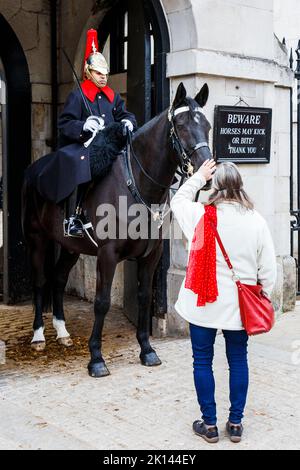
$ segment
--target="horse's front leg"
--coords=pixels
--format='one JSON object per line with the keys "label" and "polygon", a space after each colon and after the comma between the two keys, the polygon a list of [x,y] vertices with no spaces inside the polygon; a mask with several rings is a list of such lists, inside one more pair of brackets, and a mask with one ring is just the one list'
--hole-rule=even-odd
{"label": "horse's front leg", "polygon": [[111,288],[115,271],[117,264],[117,256],[112,248],[108,244],[98,251],[97,268],[97,272],[96,293],[94,305],[95,320],[91,336],[89,342],[89,346],[91,357],[88,367],[89,375],[96,378],[106,376],[110,374],[101,353],[102,341],[102,333],[105,317],[109,310],[111,302]]}
{"label": "horse's front leg", "polygon": [[149,338],[150,334],[151,316],[152,290],[154,273],[162,253],[162,242],[159,247],[151,252],[146,258],[139,258],[138,263],[138,316],[137,339],[141,348],[140,359],[142,364],[146,366],[156,366],[161,364],[161,362],[155,351],[151,346]]}
{"label": "horse's front leg", "polygon": [[79,257],[79,254],[69,252],[62,247],[60,256],[55,269],[53,287],[53,327],[55,328],[57,335],[57,342],[65,347],[69,347],[73,345],[73,342],[66,328],[63,304],[64,291],[68,280],[69,274],[72,268],[76,263]]}

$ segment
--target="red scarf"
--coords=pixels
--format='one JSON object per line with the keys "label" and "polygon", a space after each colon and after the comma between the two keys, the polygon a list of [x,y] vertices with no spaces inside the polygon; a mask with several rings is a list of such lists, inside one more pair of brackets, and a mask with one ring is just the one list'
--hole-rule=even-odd
{"label": "red scarf", "polygon": [[107,86],[100,88],[95,85],[92,81],[87,79],[81,85],[83,92],[88,99],[93,103],[98,93],[104,93],[110,102],[112,103],[115,95],[113,90]]}
{"label": "red scarf", "polygon": [[217,212],[215,207],[211,205],[205,205],[205,213],[198,223],[195,229],[190,252],[186,276],[185,287],[193,291],[198,296],[197,301],[197,306],[204,306],[206,302],[210,303],[216,301],[218,295],[218,291],[216,275],[216,239],[212,228],[209,222],[209,217],[217,227]]}

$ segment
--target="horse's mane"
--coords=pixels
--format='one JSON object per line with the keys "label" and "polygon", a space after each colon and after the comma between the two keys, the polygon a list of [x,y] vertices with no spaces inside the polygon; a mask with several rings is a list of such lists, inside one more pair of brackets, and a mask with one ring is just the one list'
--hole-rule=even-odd
{"label": "horse's mane", "polygon": [[167,111],[165,110],[159,114],[146,123],[142,126],[135,132],[134,137],[138,137],[145,133],[146,133],[152,130],[152,128],[156,126],[159,120],[161,120],[165,115]]}
{"label": "horse's mane", "polygon": [[[142,136],[143,134],[151,131],[157,124],[161,119],[166,117],[168,110],[166,109],[156,116],[149,121],[137,130],[134,135],[136,137]],[[181,105],[184,106],[188,106],[192,108],[194,106],[192,106],[194,101],[191,97],[186,97],[183,101]]]}

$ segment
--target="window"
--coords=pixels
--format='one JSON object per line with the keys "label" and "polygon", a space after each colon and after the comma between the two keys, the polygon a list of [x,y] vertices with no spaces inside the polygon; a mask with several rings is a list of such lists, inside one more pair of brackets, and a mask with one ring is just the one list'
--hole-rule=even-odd
{"label": "window", "polygon": [[[108,62],[110,70],[110,74],[117,74],[126,72],[128,63],[128,8],[127,1],[125,0],[109,11],[102,22],[98,30],[99,44],[100,49],[105,56]],[[151,65],[154,66],[154,38],[152,26],[153,25],[149,24],[151,55]]]}

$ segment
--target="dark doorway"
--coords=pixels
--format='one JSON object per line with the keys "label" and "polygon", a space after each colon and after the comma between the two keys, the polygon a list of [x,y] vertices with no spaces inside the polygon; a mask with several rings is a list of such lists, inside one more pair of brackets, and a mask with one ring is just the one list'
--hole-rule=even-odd
{"label": "dark doorway", "polygon": [[29,297],[27,292],[30,292],[28,270],[26,259],[26,252],[22,236],[21,219],[21,190],[24,171],[31,161],[31,87],[27,62],[21,45],[16,35],[4,17],[0,13],[0,58],[2,65],[1,81],[2,85],[1,102],[2,167],[3,223],[3,302],[8,303],[15,303]]}
{"label": "dark doorway", "polygon": [[[100,49],[105,51],[110,63],[110,85],[119,90],[127,103],[127,108],[136,114],[139,127],[169,106],[169,81],[166,76],[166,56],[170,49],[169,35],[165,17],[161,4],[159,0],[143,0],[138,2],[134,0],[111,0],[103,3],[112,5],[99,26],[98,32]],[[165,240],[164,245],[164,252],[155,276],[153,295],[153,316],[163,316],[167,311],[167,272],[170,261],[170,252],[169,241]],[[132,261],[126,261],[124,267],[124,304],[125,312],[136,325],[137,317],[136,286],[136,263]]]}

